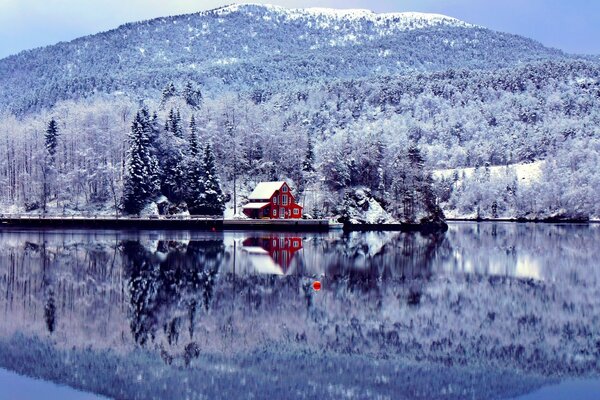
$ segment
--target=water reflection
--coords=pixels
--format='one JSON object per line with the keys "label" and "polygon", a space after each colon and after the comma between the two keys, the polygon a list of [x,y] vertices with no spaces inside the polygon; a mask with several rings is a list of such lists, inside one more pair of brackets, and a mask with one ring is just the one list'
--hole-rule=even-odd
{"label": "water reflection", "polygon": [[302,249],[302,237],[294,235],[266,235],[268,236],[250,237],[243,240],[243,249],[257,272],[260,273],[278,275],[287,275],[293,271],[290,269],[295,253]]}
{"label": "water reflection", "polygon": [[[287,397],[294,386],[324,398],[389,396],[399,398],[453,398],[447,387],[465,391],[473,398],[501,398],[528,392],[561,377],[597,376],[600,371],[600,267],[596,255],[600,226],[589,226],[454,223],[446,234],[423,235],[394,232],[303,234],[158,232],[0,231],[0,367],[120,398],[194,398],[214,391],[215,397],[243,397],[249,393]],[[309,285],[317,277],[324,283],[322,292],[314,292]],[[256,373],[267,370],[278,380],[274,381]],[[330,388],[325,394],[317,390],[319,384]],[[339,362],[353,368],[335,369]],[[318,386],[305,387],[307,378]]]}

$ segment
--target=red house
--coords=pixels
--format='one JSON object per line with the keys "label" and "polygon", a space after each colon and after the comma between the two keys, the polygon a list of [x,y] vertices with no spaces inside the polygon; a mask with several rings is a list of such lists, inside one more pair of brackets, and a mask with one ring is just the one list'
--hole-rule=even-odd
{"label": "red house", "polygon": [[277,182],[263,182],[259,183],[249,197],[249,203],[243,207],[244,214],[251,218],[260,219],[275,219],[277,218],[298,219],[302,217],[302,207],[298,205],[287,183],[282,180]]}

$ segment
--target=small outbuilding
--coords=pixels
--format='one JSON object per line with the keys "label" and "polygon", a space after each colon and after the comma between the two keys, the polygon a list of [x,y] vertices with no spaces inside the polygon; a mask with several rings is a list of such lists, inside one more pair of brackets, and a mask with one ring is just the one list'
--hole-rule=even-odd
{"label": "small outbuilding", "polygon": [[297,204],[288,184],[284,181],[279,181],[275,182],[260,182],[248,198],[249,202],[243,207],[243,211],[246,216],[256,219],[297,219],[302,218],[302,206]]}

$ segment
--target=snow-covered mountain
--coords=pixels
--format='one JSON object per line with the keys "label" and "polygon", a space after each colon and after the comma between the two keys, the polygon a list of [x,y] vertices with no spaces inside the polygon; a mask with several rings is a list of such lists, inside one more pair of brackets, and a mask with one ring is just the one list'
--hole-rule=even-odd
{"label": "snow-covered mountain", "polygon": [[[59,136],[56,156],[60,166],[52,207],[59,211],[116,213],[123,190],[128,139],[134,117],[142,104],[157,117],[154,123],[162,145],[160,164],[180,178],[190,164],[192,116],[201,142],[213,142],[216,165],[227,198],[232,198],[235,180],[238,210],[257,181],[286,180],[297,189],[311,215],[347,215],[341,207],[346,189],[370,190],[395,218],[415,219],[418,209],[407,204],[401,190],[414,191],[412,180],[432,169],[445,171],[433,192],[414,198],[435,198],[449,215],[488,218],[573,218],[582,220],[600,217],[598,160],[600,156],[600,64],[596,58],[570,56],[523,37],[497,32],[441,15],[410,13],[377,14],[364,10],[296,9],[258,5],[233,5],[209,11],[127,24],[114,30],[39,49],[26,51],[0,61],[0,210],[38,211],[45,177],[39,161],[44,159],[44,134],[52,117],[57,120]],[[526,184],[510,165],[524,166],[540,160],[538,174]],[[408,179],[405,171],[422,171]],[[232,199],[226,207],[233,212]]]}
{"label": "snow-covered mountain", "polygon": [[293,9],[271,6],[246,4],[228,6],[200,13],[162,18],[126,24],[113,30],[42,48],[22,52],[0,61],[0,110],[7,109],[21,113],[50,106],[60,100],[87,97],[94,93],[124,92],[145,96],[163,88],[167,82],[197,81],[206,89],[215,91],[244,89],[336,78],[349,79],[400,74],[409,71],[437,71],[452,68],[498,68],[535,60],[565,58],[563,53],[523,37],[493,31],[442,15],[417,13],[376,14],[367,10]]}

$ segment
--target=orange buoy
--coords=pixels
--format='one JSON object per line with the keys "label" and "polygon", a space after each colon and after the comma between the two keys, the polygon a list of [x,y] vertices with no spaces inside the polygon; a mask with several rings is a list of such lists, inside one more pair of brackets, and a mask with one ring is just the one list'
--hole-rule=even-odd
{"label": "orange buoy", "polygon": [[322,286],[320,281],[314,281],[312,285],[314,291],[319,291],[321,290],[321,286]]}

